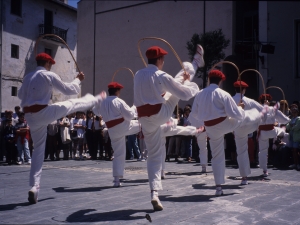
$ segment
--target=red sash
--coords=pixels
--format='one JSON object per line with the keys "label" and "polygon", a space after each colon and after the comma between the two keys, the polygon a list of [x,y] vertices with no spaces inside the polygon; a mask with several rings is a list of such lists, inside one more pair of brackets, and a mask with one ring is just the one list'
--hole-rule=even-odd
{"label": "red sash", "polygon": [[258,129],[258,131],[257,140],[259,138],[261,130],[265,131],[269,131],[274,129],[274,124],[267,124],[265,125],[260,125]]}
{"label": "red sash", "polygon": [[106,122],[106,124],[107,128],[111,128],[123,122],[124,120],[123,116],[122,118],[117,119],[109,121]]}
{"label": "red sash", "polygon": [[147,104],[145,105],[144,105],[137,107],[138,118],[139,117],[147,117],[145,116],[149,117],[156,114],[160,111],[162,104],[157,104],[153,105]]}
{"label": "red sash", "polygon": [[227,117],[220,117],[212,120],[206,121],[204,121],[204,125],[207,126],[213,126],[218,124],[225,120]]}
{"label": "red sash", "polygon": [[34,113],[38,112],[48,106],[49,105],[31,105],[33,106],[24,107],[23,110],[24,113]]}

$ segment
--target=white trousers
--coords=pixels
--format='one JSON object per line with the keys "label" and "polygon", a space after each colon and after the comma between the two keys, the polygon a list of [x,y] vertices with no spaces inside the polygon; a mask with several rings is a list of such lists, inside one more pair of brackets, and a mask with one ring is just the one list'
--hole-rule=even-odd
{"label": "white trousers", "polygon": [[138,121],[137,120],[133,120],[131,121],[124,121],[120,124],[108,129],[109,135],[111,139],[112,149],[113,147],[114,153],[114,157],[112,165],[113,169],[113,176],[116,177],[123,178],[126,156],[126,145],[125,136],[136,134],[140,131],[140,125]]}
{"label": "white trousers", "polygon": [[227,133],[232,132],[240,126],[246,126],[253,123],[257,124],[261,121],[260,114],[255,108],[250,110],[245,110],[245,120],[241,121],[228,117],[225,120],[218,124],[213,126],[206,126],[206,131],[207,135],[210,139],[210,144],[212,155],[212,165],[214,177],[216,185],[225,184],[225,164],[224,141],[224,135]]}
{"label": "white trousers", "polygon": [[257,130],[259,124],[254,122],[255,123],[250,124],[246,126],[241,126],[234,130],[235,139],[237,155],[237,160],[239,167],[240,176],[245,177],[246,177],[251,174],[249,157],[248,150],[248,134],[252,133],[256,130]]}
{"label": "white trousers", "polygon": [[199,154],[200,162],[201,166],[207,166],[208,161],[208,157],[207,142],[207,134],[206,132],[202,132],[197,136],[197,140],[198,146],[200,150],[199,149]]}
{"label": "white trousers", "polygon": [[166,125],[162,125],[162,143],[161,149],[162,155],[162,170],[165,170],[165,164],[166,152],[165,147],[166,141],[166,137],[169,136],[179,135],[186,136],[194,135],[198,136],[198,134],[196,134],[196,127],[192,126],[188,126],[184,127],[182,126],[178,126],[175,128],[170,128],[170,129],[166,131],[163,127]]}
{"label": "white trousers", "polygon": [[166,101],[166,103],[162,105],[161,110],[156,114],[149,117],[143,117],[139,118],[139,122],[141,123],[144,136],[145,143],[147,147],[148,152],[147,165],[149,184],[151,190],[162,190],[161,178],[162,162],[162,136],[163,138],[161,126],[168,121],[171,116],[174,109],[179,100],[178,98],[173,95]]}
{"label": "white trousers", "polygon": [[258,139],[259,143],[259,155],[258,153],[259,160],[259,164],[261,169],[263,169],[263,171],[267,171],[268,153],[269,143],[269,139],[272,138],[276,138],[277,136],[277,129],[273,128],[275,129],[268,131],[261,131]]}
{"label": "white trousers", "polygon": [[88,94],[83,97],[76,99],[70,99],[66,101],[56,103],[49,105],[45,108],[38,112],[34,113],[26,113],[25,118],[30,128],[31,135],[34,145],[34,149],[32,157],[30,175],[30,180],[29,182],[30,186],[39,185],[41,177],[42,170],[42,166],[44,161],[45,145],[47,134],[47,126],[52,122],[67,115],[77,111],[84,111],[92,108],[96,104],[98,100],[92,94]]}

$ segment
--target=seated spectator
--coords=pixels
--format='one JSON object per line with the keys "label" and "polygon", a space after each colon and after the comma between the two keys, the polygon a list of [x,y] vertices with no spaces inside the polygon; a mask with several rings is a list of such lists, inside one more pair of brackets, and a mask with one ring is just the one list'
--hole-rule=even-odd
{"label": "seated spectator", "polygon": [[12,121],[11,119],[7,119],[6,122],[6,126],[4,129],[3,135],[4,137],[7,152],[6,157],[6,164],[7,162],[9,166],[10,165],[14,163],[17,163],[17,150],[15,144],[15,136],[16,134],[14,126],[12,125]]}
{"label": "seated spectator", "polygon": [[18,121],[15,126],[16,131],[17,149],[18,147],[19,160],[18,164],[23,164],[25,163],[24,154],[25,154],[27,164],[31,164],[31,159],[29,147],[29,142],[30,136],[29,131],[29,127],[24,117],[25,114],[22,112],[20,112]]}

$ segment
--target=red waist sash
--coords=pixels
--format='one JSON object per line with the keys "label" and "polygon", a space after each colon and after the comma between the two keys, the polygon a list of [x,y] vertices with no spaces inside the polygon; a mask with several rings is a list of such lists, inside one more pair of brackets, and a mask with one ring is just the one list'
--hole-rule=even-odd
{"label": "red waist sash", "polygon": [[124,120],[123,116],[122,118],[117,119],[109,121],[106,122],[106,124],[107,128],[111,128],[123,122]]}
{"label": "red waist sash", "polygon": [[206,121],[204,121],[204,125],[207,126],[213,126],[218,124],[225,120],[227,117],[220,117],[212,120]]}
{"label": "red waist sash", "polygon": [[33,106],[24,107],[23,110],[24,113],[34,113],[38,112],[48,106],[49,105],[31,105]]}
{"label": "red waist sash", "polygon": [[145,116],[149,117],[156,114],[160,111],[162,104],[157,104],[153,105],[147,104],[145,105],[144,105],[137,107],[138,118],[139,117],[147,117]]}

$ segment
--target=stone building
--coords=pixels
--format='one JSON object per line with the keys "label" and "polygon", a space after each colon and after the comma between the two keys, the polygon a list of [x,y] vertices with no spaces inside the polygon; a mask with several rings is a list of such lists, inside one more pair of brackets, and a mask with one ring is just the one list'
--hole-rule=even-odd
{"label": "stone building", "polygon": [[[81,0],[78,5],[78,61],[87,76],[82,86],[82,93],[90,92],[95,94],[107,89],[107,85],[111,80],[114,73],[118,68],[129,67],[134,73],[144,66],[138,52],[137,44],[140,39],[146,37],[156,37],[163,38],[171,44],[183,61],[189,60],[186,42],[190,40],[194,33],[200,34],[206,32],[216,30],[221,28],[227,39],[230,39],[230,46],[225,50],[226,59],[236,63],[240,70],[249,69],[257,69],[262,75],[265,86],[280,86],[284,91],[286,99],[290,102],[299,99],[300,35],[299,17],[300,13],[300,1],[295,1],[99,1]],[[140,48],[143,53],[150,45],[159,45],[168,50],[170,54],[165,59],[164,71],[174,76],[180,68],[180,64],[167,46],[160,41],[143,41]],[[256,72],[246,72],[241,78],[251,85],[246,95],[256,100],[263,91],[262,81]],[[132,105],[133,93],[133,84],[132,75],[127,71],[123,70],[116,75],[115,81],[119,81],[125,85],[122,96],[125,101]],[[230,65],[223,65],[222,69],[228,78],[222,87],[234,95],[234,90],[232,84],[237,78],[237,71]],[[282,99],[282,93],[277,89],[268,89],[267,92],[271,93],[277,101]],[[195,82],[202,86],[201,78],[195,78]],[[181,102],[180,106],[184,106],[187,102]]]}
{"label": "stone building", "polygon": [[[35,44],[40,35],[47,34],[54,34],[58,35],[65,40],[76,59],[77,43],[77,9],[67,5],[67,0],[63,1],[55,0],[2,0],[0,4],[1,18],[1,22],[0,39],[1,43],[0,48],[0,72],[1,76],[0,95],[0,111],[13,110],[15,106],[20,105],[20,101],[17,95],[18,90],[21,86],[24,75],[36,68],[35,53]],[[60,75],[63,81],[72,81],[77,74],[75,64],[69,52],[64,44],[54,37],[47,37],[40,40],[37,46],[37,53],[46,52],[52,56],[56,60],[56,64],[52,66],[52,71]],[[54,91],[52,101],[63,100],[71,96],[64,96]]]}

